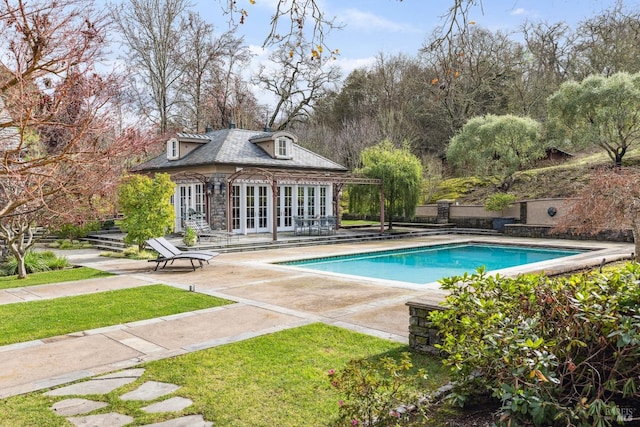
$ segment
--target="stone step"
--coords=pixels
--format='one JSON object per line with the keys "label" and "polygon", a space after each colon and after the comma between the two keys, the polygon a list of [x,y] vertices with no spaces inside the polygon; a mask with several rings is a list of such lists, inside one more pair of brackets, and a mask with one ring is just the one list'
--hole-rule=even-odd
{"label": "stone step", "polygon": [[121,252],[129,246],[123,242],[124,235],[120,232],[118,233],[105,233],[95,234],[93,233],[86,237],[79,240],[91,243],[96,249],[117,252]]}
{"label": "stone step", "polygon": [[124,249],[128,246],[121,240],[108,240],[92,238],[82,238],[81,241],[90,243],[96,246],[100,245],[101,246],[106,246]]}

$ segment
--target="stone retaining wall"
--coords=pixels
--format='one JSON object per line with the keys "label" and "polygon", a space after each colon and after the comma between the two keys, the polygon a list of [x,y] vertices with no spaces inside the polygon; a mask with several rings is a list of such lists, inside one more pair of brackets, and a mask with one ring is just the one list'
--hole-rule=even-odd
{"label": "stone retaining wall", "polygon": [[507,224],[504,229],[505,235],[517,237],[546,238],[551,238],[575,240],[586,240],[609,241],[633,243],[633,235],[631,230],[605,230],[595,235],[587,234],[578,234],[570,231],[561,233],[555,232],[552,233],[553,226],[518,224]]}

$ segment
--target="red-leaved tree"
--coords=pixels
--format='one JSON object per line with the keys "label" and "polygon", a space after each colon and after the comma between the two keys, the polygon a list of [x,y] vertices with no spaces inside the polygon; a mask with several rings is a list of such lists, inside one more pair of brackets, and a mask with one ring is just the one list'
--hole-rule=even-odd
{"label": "red-leaved tree", "polygon": [[580,233],[595,234],[605,230],[632,230],[635,247],[635,261],[640,260],[640,170],[633,168],[604,168],[592,174],[588,183],[572,200],[566,214],[561,217],[556,228],[557,231],[573,231]]}
{"label": "red-leaved tree", "polygon": [[26,277],[24,257],[28,249],[36,243],[33,232],[36,226],[54,227],[64,223],[80,224],[98,218],[108,205],[123,170],[134,156],[140,156],[149,145],[149,139],[133,128],[123,129],[120,125],[118,107],[122,101],[121,78],[112,73],[101,73],[96,69],[106,43],[105,34],[107,23],[103,14],[95,10],[91,0],[24,1],[20,0],[0,0],[0,85],[0,238],[4,239],[10,251],[18,260],[18,277]]}

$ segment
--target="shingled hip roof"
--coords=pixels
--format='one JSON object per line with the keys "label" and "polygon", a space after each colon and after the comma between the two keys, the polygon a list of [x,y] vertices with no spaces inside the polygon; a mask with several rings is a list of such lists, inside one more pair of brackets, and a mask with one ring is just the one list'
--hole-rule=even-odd
{"label": "shingled hip roof", "polygon": [[197,138],[200,142],[208,138],[208,142],[203,143],[180,159],[172,160],[167,159],[166,152],[132,169],[137,172],[156,170],[212,165],[235,165],[241,167],[268,167],[323,170],[339,172],[347,172],[346,168],[339,164],[317,154],[292,142],[290,146],[291,152],[287,159],[272,157],[254,141],[278,136],[278,132],[267,133],[260,131],[253,131],[241,129],[224,129],[201,134],[176,134],[177,139],[193,140]]}

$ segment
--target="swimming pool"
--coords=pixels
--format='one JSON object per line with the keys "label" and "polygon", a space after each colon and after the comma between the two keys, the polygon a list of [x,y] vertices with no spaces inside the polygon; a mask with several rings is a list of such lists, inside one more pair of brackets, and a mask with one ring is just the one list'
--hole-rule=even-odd
{"label": "swimming pool", "polygon": [[446,277],[474,272],[478,268],[483,266],[489,271],[501,269],[574,255],[585,252],[585,250],[549,248],[536,248],[521,246],[469,243],[461,243],[381,251],[359,254],[328,257],[285,262],[281,264],[328,272],[421,284],[431,283]]}

